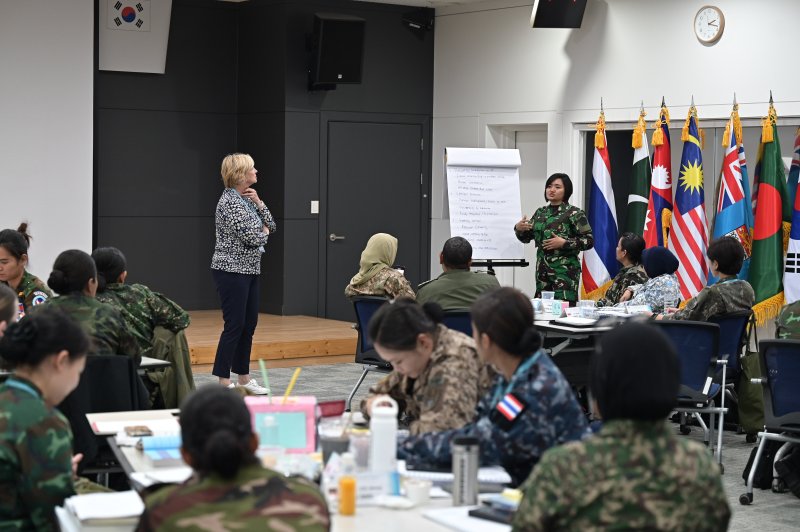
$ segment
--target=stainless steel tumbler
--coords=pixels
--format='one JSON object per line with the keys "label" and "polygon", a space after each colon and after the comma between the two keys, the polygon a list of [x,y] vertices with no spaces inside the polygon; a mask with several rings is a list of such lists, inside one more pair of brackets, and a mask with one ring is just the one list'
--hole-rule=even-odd
{"label": "stainless steel tumbler", "polygon": [[454,506],[476,505],[478,501],[478,477],[479,455],[479,440],[475,437],[457,437],[452,440],[451,445],[453,481],[452,492]]}

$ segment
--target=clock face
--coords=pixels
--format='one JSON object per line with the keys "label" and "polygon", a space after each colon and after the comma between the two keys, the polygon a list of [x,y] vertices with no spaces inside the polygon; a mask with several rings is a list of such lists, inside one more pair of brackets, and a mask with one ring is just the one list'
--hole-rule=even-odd
{"label": "clock face", "polygon": [[694,20],[694,31],[697,38],[704,43],[714,43],[721,37],[724,27],[724,16],[719,8],[712,6],[703,6],[697,13]]}

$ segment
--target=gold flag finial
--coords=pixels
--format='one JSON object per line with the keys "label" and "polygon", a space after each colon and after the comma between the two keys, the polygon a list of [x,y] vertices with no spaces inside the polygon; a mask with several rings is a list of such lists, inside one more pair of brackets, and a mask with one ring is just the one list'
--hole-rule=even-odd
{"label": "gold flag finial", "polygon": [[601,110],[597,121],[595,125],[596,130],[595,139],[595,147],[601,149],[605,148],[605,131],[606,125],[604,113],[602,106],[602,97],[601,99]]}

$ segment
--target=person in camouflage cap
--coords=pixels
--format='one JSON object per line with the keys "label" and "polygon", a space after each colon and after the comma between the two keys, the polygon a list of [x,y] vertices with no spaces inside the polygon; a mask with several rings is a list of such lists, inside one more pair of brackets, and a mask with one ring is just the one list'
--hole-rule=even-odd
{"label": "person in camouflage cap", "polygon": [[58,255],[47,283],[58,295],[39,308],[59,308],[78,322],[92,339],[92,345],[88,354],[95,355],[125,355],[133,357],[137,366],[141,363],[141,350],[135,338],[127,326],[120,312],[115,308],[96,299],[97,281],[96,267],[90,255],[80,250],[67,250]]}
{"label": "person in camouflage cap", "polygon": [[783,307],[775,323],[776,327],[775,338],[784,339],[800,339],[800,301],[796,301]]}
{"label": "person in camouflage cap", "polygon": [[63,504],[64,499],[75,494],[74,470],[81,457],[72,457],[72,435],[68,420],[55,408],[77,385],[85,363],[90,340],[80,326],[62,312],[52,308],[41,308],[21,321],[10,325],[0,340],[0,357],[4,364],[14,369],[13,374],[0,387],[0,521],[0,530],[58,530],[53,507]]}
{"label": "person in camouflage cap", "polygon": [[145,497],[145,510],[137,527],[138,531],[179,530],[278,530],[288,532],[320,532],[329,530],[330,518],[326,504],[318,488],[304,479],[288,477],[263,467],[254,454],[258,446],[258,437],[252,430],[250,413],[242,397],[233,390],[209,385],[192,393],[182,407],[180,416],[183,460],[194,469],[194,475],[183,484],[163,487]]}
{"label": "person in camouflage cap", "polygon": [[28,249],[31,237],[27,232],[27,223],[22,223],[17,230],[7,229],[0,231],[0,284],[4,284],[10,287],[18,294],[20,318],[37,306],[46,302],[53,294],[43,281],[26,270],[28,262]]}
{"label": "person in camouflage cap", "polygon": [[470,308],[477,349],[482,359],[496,368],[499,374],[491,391],[480,400],[474,421],[459,429],[427,433],[408,437],[398,446],[398,457],[421,467],[449,467],[452,459],[451,441],[454,437],[471,436],[478,438],[480,446],[479,456],[481,465],[502,465],[511,477],[513,486],[517,486],[526,479],[544,451],[550,447],[581,438],[589,434],[586,419],[566,379],[541,347],[541,336],[533,325],[534,317],[531,301],[515,288],[505,287],[485,293]]}
{"label": "person in camouflage cap", "polygon": [[641,259],[645,244],[644,238],[634,233],[626,232],[621,235],[616,248],[616,260],[621,263],[622,267],[614,278],[611,285],[607,290],[604,296],[597,303],[597,307],[611,306],[631,298],[630,292],[626,293],[627,288],[632,285],[639,285],[644,283],[649,279],[641,263]]}
{"label": "person in camouflage cap", "polygon": [[[709,450],[697,442],[676,436],[665,420],[676,404],[680,380],[680,363],[670,340],[652,324],[639,321],[625,324],[603,335],[590,364],[590,385],[594,408],[603,418],[604,424],[599,433],[590,438],[551,449],[546,452],[522,488],[524,495],[513,520],[512,531],[529,532],[548,530],[673,530],[726,531],[731,512],[720,478],[720,470]],[[647,356],[642,355],[641,345],[648,345]]]}
{"label": "person in camouflage cap", "polygon": [[744,250],[737,239],[730,237],[722,237],[710,243],[707,252],[712,273],[720,279],[715,284],[705,287],[693,298],[688,301],[685,307],[670,314],[661,314],[655,319],[663,319],[707,321],[712,317],[744,310],[751,310],[755,302],[755,295],[752,287],[747,281],[738,279],[737,276],[742,266],[744,258]]}
{"label": "person in camouflage cap", "polygon": [[369,418],[372,403],[379,395],[388,395],[397,401],[402,422],[407,425],[412,435],[462,427],[473,420],[477,403],[493,383],[495,371],[479,358],[473,339],[463,333],[449,329],[440,323],[443,316],[442,308],[433,302],[421,306],[408,299],[401,298],[383,306],[376,312],[369,324],[369,334],[382,358],[393,365],[393,371],[370,389],[368,397],[361,401],[361,411]]}
{"label": "person in camouflage cap", "polygon": [[397,255],[398,241],[394,236],[384,233],[377,233],[370,237],[360,259],[360,269],[351,279],[349,284],[345,288],[345,296],[350,297],[367,295],[384,296],[392,299],[400,297],[415,299],[415,294],[404,274],[393,267]]}
{"label": "person in camouflage cap", "polygon": [[581,275],[581,265],[578,257],[580,252],[591,249],[594,244],[593,234],[584,211],[568,203],[573,190],[572,182],[566,174],[556,172],[546,180],[545,199],[550,204],[537,210],[529,220],[525,215],[514,227],[516,236],[522,243],[536,242],[536,297],[540,297],[542,291],[555,291],[555,299],[565,300],[574,304],[578,299],[578,288]]}
{"label": "person in camouflage cap", "polygon": [[157,386],[163,408],[177,408],[189,393],[195,389],[189,350],[184,331],[190,324],[189,314],[173,301],[141,284],[124,284],[128,274],[126,259],[119,249],[112,247],[103,247],[95,250],[91,255],[98,269],[98,282],[97,299],[114,307],[121,313],[128,328],[136,339],[143,356],[169,361],[171,366],[161,371],[149,372],[146,377]]}

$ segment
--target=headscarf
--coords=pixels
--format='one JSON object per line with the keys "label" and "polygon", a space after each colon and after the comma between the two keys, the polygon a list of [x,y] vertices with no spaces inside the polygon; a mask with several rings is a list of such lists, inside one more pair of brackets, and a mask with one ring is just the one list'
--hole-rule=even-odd
{"label": "headscarf", "polygon": [[[664,419],[676,405],[680,382],[680,363],[674,347],[668,337],[654,325],[640,321],[632,321],[603,334],[600,339],[590,364],[590,390],[597,403],[603,420],[624,419],[651,421]],[[646,345],[646,354],[641,347]]]}
{"label": "headscarf", "polygon": [[658,246],[645,249],[642,255],[641,262],[649,278],[652,279],[661,275],[674,273],[678,269],[679,265],[678,260],[673,253],[666,248]]}
{"label": "headscarf", "polygon": [[350,285],[359,285],[369,280],[382,270],[393,266],[396,257],[398,245],[397,238],[387,233],[376,233],[368,241],[366,246],[361,255],[359,272],[351,278]]}

